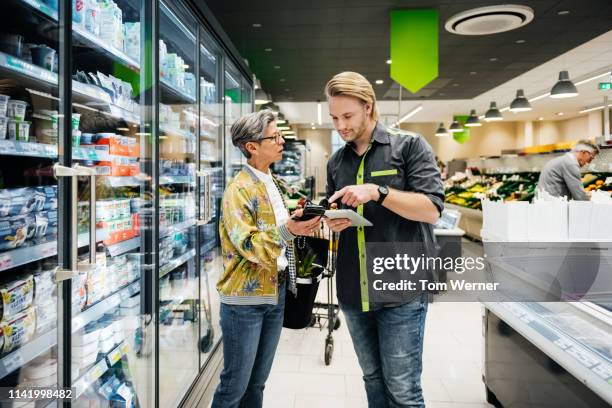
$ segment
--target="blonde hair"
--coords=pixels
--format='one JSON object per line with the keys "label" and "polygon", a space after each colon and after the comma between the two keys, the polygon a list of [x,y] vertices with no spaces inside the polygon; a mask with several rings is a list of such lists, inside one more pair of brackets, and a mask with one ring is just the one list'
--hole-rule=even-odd
{"label": "blonde hair", "polygon": [[365,77],[358,73],[346,71],[336,75],[326,84],[325,93],[327,98],[338,96],[350,96],[358,99],[365,104],[370,104],[372,109],[370,115],[370,119],[377,120],[379,116],[376,101],[376,97],[372,85]]}

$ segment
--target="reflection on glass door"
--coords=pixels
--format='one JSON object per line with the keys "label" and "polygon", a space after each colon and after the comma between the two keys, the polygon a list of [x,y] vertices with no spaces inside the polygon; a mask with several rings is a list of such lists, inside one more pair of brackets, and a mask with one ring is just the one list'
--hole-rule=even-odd
{"label": "reflection on glass door", "polygon": [[141,314],[141,287],[140,224],[142,212],[151,202],[144,185],[147,176],[141,172],[141,144],[148,143],[141,125],[140,97],[141,0],[119,0],[99,2],[85,0],[73,6],[73,73],[72,147],[73,159],[80,166],[77,228],[88,244],[79,250],[78,262],[81,273],[72,280],[72,347],[71,351],[72,383],[76,393],[73,403],[85,406],[106,406],[114,404],[125,406],[150,406],[149,381],[152,369],[148,353],[143,351],[144,318]]}
{"label": "reflection on glass door", "polygon": [[241,105],[242,101],[240,79],[238,72],[230,62],[226,62],[226,70],[224,75],[225,93],[224,91],[225,121],[226,175],[226,185],[231,179],[242,167],[245,161],[243,156],[239,149],[232,145],[230,129],[234,122],[240,118],[241,114]]}
{"label": "reflection on glass door", "polygon": [[196,134],[198,119],[198,107],[196,103],[196,62],[197,56],[195,22],[188,11],[175,2],[161,2],[160,6],[159,49],[160,70],[159,137],[159,294],[159,407],[177,406],[199,371],[199,339],[198,316],[199,282],[196,267],[196,201],[195,197],[196,175]]}
{"label": "reflection on glass door", "polygon": [[200,49],[200,160],[199,186],[200,198],[199,217],[203,225],[199,227],[200,247],[200,349],[202,355],[200,362],[203,366],[213,347],[218,340],[220,335],[219,318],[219,303],[217,293],[214,288],[219,276],[221,266],[218,232],[218,224],[220,213],[220,203],[224,188],[222,160],[223,149],[222,140],[222,125],[223,115],[219,92],[219,87],[221,74],[220,67],[221,53],[210,36],[202,30]]}
{"label": "reflection on glass door", "polygon": [[[58,366],[57,351],[57,286],[54,279],[58,264],[57,253],[61,243],[58,239],[58,184],[54,176],[54,165],[58,163],[58,56],[59,47],[57,10],[40,1],[24,1],[12,0],[2,2],[3,20],[0,30],[0,295],[3,301],[0,313],[0,387],[56,387]],[[78,243],[87,244],[86,237]]]}

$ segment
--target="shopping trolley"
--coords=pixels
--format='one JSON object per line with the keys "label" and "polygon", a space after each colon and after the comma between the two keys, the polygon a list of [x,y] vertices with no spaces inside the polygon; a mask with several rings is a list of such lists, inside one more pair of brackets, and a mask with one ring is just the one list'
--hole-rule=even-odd
{"label": "shopping trolley", "polygon": [[325,341],[325,346],[324,357],[325,365],[330,365],[333,356],[334,346],[333,331],[339,329],[341,322],[339,316],[339,306],[334,303],[334,280],[336,269],[338,242],[338,234],[330,230],[329,233],[330,238],[329,243],[329,253],[327,265],[323,271],[322,277],[327,279],[327,303],[315,302],[314,304],[312,318],[310,323],[310,327],[316,327],[322,330],[327,328],[327,335]]}

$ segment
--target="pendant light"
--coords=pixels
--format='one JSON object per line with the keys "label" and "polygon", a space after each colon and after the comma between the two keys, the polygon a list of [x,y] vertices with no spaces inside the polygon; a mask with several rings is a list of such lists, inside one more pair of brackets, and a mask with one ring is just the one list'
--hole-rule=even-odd
{"label": "pendant light", "polygon": [[454,120],[448,130],[451,133],[463,132],[464,130],[460,123],[456,120]]}
{"label": "pendant light", "polygon": [[480,126],[482,125],[480,121],[476,115],[476,112],[473,108],[470,112],[470,115],[466,121],[465,124],[466,127],[475,127]]}
{"label": "pendant light", "polygon": [[449,133],[445,128],[443,123],[440,123],[438,128],[435,133],[435,137],[436,136],[440,137],[449,136]]}
{"label": "pendant light", "polygon": [[569,78],[568,71],[560,71],[558,81],[551,90],[550,95],[551,98],[567,98],[577,96],[578,94],[576,87]]}
{"label": "pendant light", "polygon": [[287,123],[283,114],[281,113],[279,113],[276,121],[277,125],[283,124]]}
{"label": "pendant light", "polygon": [[488,111],[486,112],[484,120],[488,122],[496,121],[500,121],[503,120],[503,117],[496,105],[496,101],[495,103],[494,101],[490,103],[490,107]]}
{"label": "pendant light", "polygon": [[532,110],[530,103],[525,97],[523,89],[519,89],[516,94],[516,98],[512,102],[510,106],[509,110],[514,113],[530,111]]}

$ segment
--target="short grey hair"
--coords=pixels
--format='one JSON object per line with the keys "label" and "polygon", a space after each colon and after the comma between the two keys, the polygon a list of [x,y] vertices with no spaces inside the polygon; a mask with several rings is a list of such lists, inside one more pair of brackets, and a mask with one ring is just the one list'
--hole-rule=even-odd
{"label": "short grey hair", "polygon": [[268,125],[273,122],[276,118],[274,114],[271,110],[261,110],[261,111],[248,114],[243,116],[233,124],[230,130],[233,145],[240,149],[247,159],[251,156],[245,147],[248,142],[255,142],[261,140],[263,137],[264,132]]}
{"label": "short grey hair", "polygon": [[579,140],[576,144],[572,149],[572,151],[578,152],[583,151],[587,151],[593,154],[594,155],[598,155],[600,151],[598,146],[590,141],[588,140],[582,139],[584,140]]}

